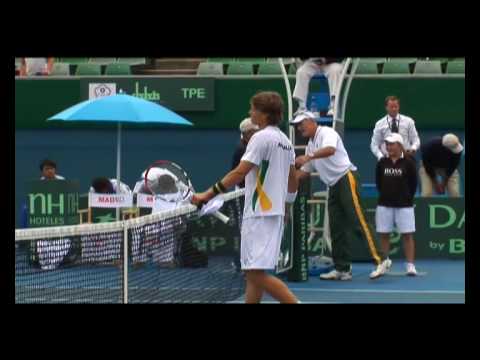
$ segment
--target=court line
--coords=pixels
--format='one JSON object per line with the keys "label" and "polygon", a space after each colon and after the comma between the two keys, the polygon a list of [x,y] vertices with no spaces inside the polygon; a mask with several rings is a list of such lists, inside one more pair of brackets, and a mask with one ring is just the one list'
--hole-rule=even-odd
{"label": "court line", "polygon": [[[318,301],[300,301],[302,302],[298,305],[305,304],[340,304],[340,302],[319,301]],[[266,301],[261,301],[261,304],[281,304],[277,301],[273,301],[270,300]],[[240,300],[236,300],[236,301],[227,302],[227,304],[245,304],[245,301]]]}
{"label": "court line", "polygon": [[346,292],[369,293],[396,293],[429,294],[465,294],[465,290],[422,290],[392,290],[384,289],[386,290],[376,289],[323,289],[301,288],[292,288],[288,288],[292,291],[297,291],[302,292],[300,291],[313,292]]}

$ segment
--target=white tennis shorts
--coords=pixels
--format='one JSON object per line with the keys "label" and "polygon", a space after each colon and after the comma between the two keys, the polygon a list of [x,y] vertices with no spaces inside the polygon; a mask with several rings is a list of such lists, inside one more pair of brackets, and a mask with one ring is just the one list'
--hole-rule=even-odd
{"label": "white tennis shorts", "polygon": [[255,269],[275,269],[279,257],[281,242],[283,236],[284,224],[284,216],[263,216],[261,217],[254,217],[243,219],[241,231],[241,266],[242,270]]}
{"label": "white tennis shorts", "polygon": [[391,207],[377,206],[376,211],[376,231],[379,233],[389,233],[393,232],[395,227],[400,234],[411,233],[415,232],[415,220],[414,209],[413,207],[393,208]]}

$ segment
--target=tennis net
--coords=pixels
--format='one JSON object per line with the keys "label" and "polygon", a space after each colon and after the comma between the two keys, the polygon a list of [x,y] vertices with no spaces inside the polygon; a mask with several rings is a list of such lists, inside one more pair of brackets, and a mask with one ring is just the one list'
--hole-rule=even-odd
{"label": "tennis net", "polygon": [[231,219],[226,225],[212,216],[198,217],[196,206],[186,205],[174,209],[123,221],[108,223],[45,228],[16,230],[15,239],[16,262],[15,267],[15,303],[218,303],[228,302],[238,298],[244,293],[244,279],[239,267],[239,242],[244,189],[224,194],[225,202],[221,211]]}

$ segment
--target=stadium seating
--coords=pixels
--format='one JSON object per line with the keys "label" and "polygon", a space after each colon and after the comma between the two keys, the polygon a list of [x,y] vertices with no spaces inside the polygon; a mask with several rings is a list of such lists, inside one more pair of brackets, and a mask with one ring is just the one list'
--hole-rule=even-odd
{"label": "stadium seating", "polygon": [[370,62],[378,64],[382,64],[386,62],[387,60],[387,58],[360,58],[361,62]]}
{"label": "stadium seating", "polygon": [[90,60],[89,59],[88,57],[81,57],[79,58],[60,58],[60,62],[67,63],[73,65],[79,64],[82,63],[86,63]]}
{"label": "stadium seating", "polygon": [[[295,58],[293,57],[289,57],[287,58],[282,58],[284,64],[291,64],[295,63]],[[273,63],[278,63],[278,58],[267,58],[266,61],[268,63],[275,62]]]}
{"label": "stadium seating", "polygon": [[258,70],[257,74],[260,75],[281,75],[282,73],[281,67],[279,63],[275,63],[271,62],[273,63],[268,63],[260,64]]}
{"label": "stadium seating", "polygon": [[77,67],[75,73],[76,75],[83,76],[97,76],[102,75],[101,70],[101,65],[97,64],[89,63],[79,63]]}
{"label": "stadium seating", "polygon": [[378,67],[376,62],[370,61],[365,61],[362,59],[359,63],[356,69],[356,74],[378,74]]}
{"label": "stadium seating", "polygon": [[442,74],[441,62],[439,61],[418,61],[415,66],[414,74]]}
{"label": "stadium seating", "polygon": [[95,64],[105,65],[117,62],[117,59],[114,57],[106,57],[104,58],[90,58],[90,61],[88,62]]}
{"label": "stadium seating", "polygon": [[408,62],[402,61],[399,62],[390,60],[392,61],[385,62],[384,66],[383,67],[383,73],[386,74],[410,74],[410,65]]}
{"label": "stadium seating", "polygon": [[266,62],[266,59],[264,58],[237,58],[237,62],[244,63],[249,63],[254,65],[258,65]]}
{"label": "stadium seating", "polygon": [[417,62],[417,58],[415,58],[411,57],[411,58],[406,57],[404,58],[389,58],[388,60],[389,62],[402,63],[406,63],[410,64],[415,63]]}
{"label": "stadium seating", "polygon": [[144,58],[130,58],[124,57],[126,58],[118,58],[117,61],[119,63],[133,65],[141,65],[146,63],[146,59]]}
{"label": "stadium seating", "polygon": [[220,63],[224,63],[224,64],[228,63],[235,62],[235,58],[223,58],[219,57],[217,58],[209,58],[208,57],[207,62]]}
{"label": "stadium seating", "polygon": [[429,57],[428,60],[431,61],[440,61],[442,63],[447,63],[449,60],[449,58],[441,57]]}
{"label": "stadium seating", "polygon": [[70,65],[67,63],[55,62],[53,65],[52,71],[50,74],[50,75],[57,76],[69,76],[70,74]]}
{"label": "stadium seating", "polygon": [[452,61],[447,63],[446,72],[448,74],[465,74],[465,62],[463,61]]}
{"label": "stadium seating", "polygon": [[131,75],[131,68],[129,64],[121,63],[111,63],[113,64],[109,64],[106,66],[105,75]]}
{"label": "stadium seating", "polygon": [[232,63],[228,66],[227,73],[227,74],[232,75],[252,75],[254,74],[253,69],[253,67],[251,63],[242,62],[238,62],[236,63]]}
{"label": "stadium seating", "polygon": [[223,64],[222,63],[212,62],[204,62],[199,64],[197,71],[197,75],[223,75],[224,73],[223,68]]}

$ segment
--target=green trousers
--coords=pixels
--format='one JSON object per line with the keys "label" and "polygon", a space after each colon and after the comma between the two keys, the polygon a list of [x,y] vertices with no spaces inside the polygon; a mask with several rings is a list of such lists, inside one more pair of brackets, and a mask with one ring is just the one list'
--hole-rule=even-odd
{"label": "green trousers", "polygon": [[336,184],[329,189],[328,207],[330,231],[332,246],[332,255],[336,270],[341,271],[349,271],[351,264],[351,253],[349,243],[349,238],[353,241],[365,241],[367,245],[372,258],[377,266],[385,258],[382,252],[379,241],[372,230],[371,225],[367,222],[364,208],[359,193],[359,186],[358,175],[356,171],[349,171],[346,175],[341,178]]}

